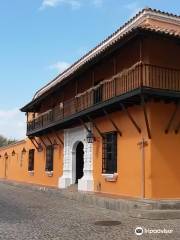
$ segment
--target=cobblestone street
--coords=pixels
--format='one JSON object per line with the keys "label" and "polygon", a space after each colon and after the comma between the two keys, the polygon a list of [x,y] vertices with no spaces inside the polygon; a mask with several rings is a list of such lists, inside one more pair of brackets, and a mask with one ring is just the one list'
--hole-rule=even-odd
{"label": "cobblestone street", "polygon": [[[41,240],[52,239],[56,240],[60,239],[67,240],[87,240],[94,239],[103,240],[118,239],[122,240],[135,239],[180,239],[180,232],[179,228],[180,224],[180,220],[145,220],[126,217],[117,212],[92,206],[64,198],[58,193],[46,192],[22,188],[19,186],[13,186],[0,182],[0,239],[5,240],[34,240],[36,239]],[[173,230],[173,234],[143,234],[143,236],[136,236],[134,230],[138,225],[147,229],[164,229],[164,228]],[[104,221],[106,220],[120,221],[121,225],[111,226],[102,226],[95,224],[98,221]]]}

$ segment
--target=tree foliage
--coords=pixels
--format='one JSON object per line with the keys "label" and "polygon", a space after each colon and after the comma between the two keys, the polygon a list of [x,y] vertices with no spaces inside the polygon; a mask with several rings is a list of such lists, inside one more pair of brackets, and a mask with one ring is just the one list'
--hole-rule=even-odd
{"label": "tree foliage", "polygon": [[0,136],[0,147],[9,145],[16,142],[18,141],[15,139],[9,139],[1,135]]}

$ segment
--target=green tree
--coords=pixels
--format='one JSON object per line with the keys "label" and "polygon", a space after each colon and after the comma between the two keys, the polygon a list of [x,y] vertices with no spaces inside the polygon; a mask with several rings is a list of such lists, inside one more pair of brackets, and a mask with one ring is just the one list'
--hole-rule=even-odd
{"label": "green tree", "polygon": [[16,142],[18,141],[15,139],[9,139],[1,135],[0,136],[0,147],[9,145]]}

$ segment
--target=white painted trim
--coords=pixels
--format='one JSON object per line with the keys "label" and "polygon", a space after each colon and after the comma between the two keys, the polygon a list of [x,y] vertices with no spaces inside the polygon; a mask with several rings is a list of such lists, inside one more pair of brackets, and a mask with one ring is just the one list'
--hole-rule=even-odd
{"label": "white painted trim", "polygon": [[[85,191],[93,191],[94,187],[93,172],[93,144],[90,144],[86,142],[87,131],[83,126],[73,128],[64,130],[64,151],[63,170],[63,174],[59,179],[58,187],[61,188],[66,188],[72,184],[74,184],[76,179],[76,148],[78,143],[81,142],[84,144],[84,168],[83,170],[84,174],[82,178],[78,180],[78,190]],[[90,125],[89,123],[88,128],[92,130]]]}
{"label": "white painted trim", "polygon": [[53,175],[53,171],[45,171],[45,172],[48,177],[52,177]]}
{"label": "white painted trim", "polygon": [[116,182],[118,177],[118,173],[114,173],[112,174],[102,174],[102,175],[105,179],[106,181],[115,182]]}
{"label": "white painted trim", "polygon": [[34,170],[32,171],[28,171],[28,172],[30,176],[34,176]]}

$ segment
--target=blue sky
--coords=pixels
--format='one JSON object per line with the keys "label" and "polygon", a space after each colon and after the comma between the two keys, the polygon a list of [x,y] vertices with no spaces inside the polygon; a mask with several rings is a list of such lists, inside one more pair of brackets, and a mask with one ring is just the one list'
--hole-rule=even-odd
{"label": "blue sky", "polygon": [[131,17],[139,10],[146,6],[163,10],[178,14],[180,14],[180,2],[171,0],[141,0],[133,1],[129,0],[125,1],[119,0],[5,0],[0,2],[0,14],[1,18],[0,25],[0,90],[0,133],[8,137],[14,137],[19,139],[25,136],[25,120],[24,115],[17,110],[31,99],[36,90],[45,84],[72,63],[114,31],[121,25]]}

